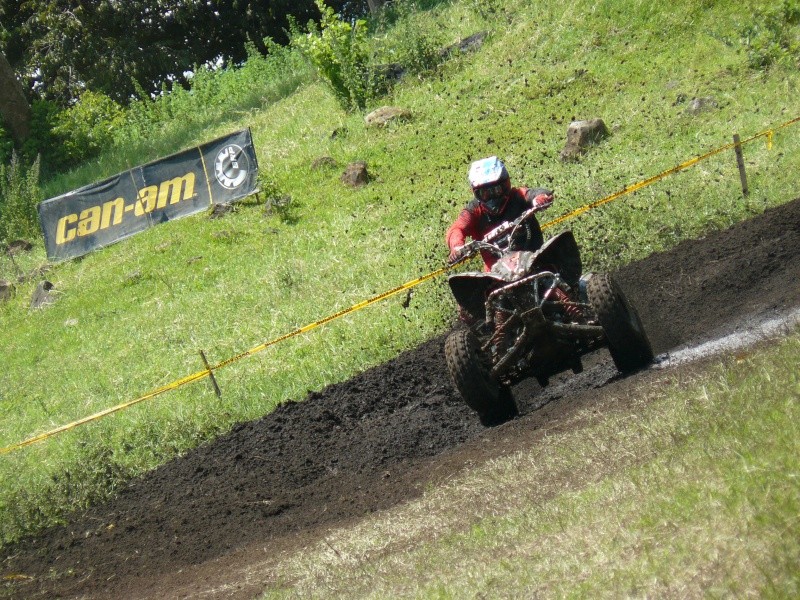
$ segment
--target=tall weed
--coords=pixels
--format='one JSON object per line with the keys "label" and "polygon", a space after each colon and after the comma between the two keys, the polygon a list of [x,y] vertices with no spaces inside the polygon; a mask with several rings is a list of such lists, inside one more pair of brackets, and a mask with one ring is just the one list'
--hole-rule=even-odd
{"label": "tall weed", "polygon": [[191,75],[188,89],[175,84],[170,91],[165,88],[160,95],[152,97],[140,90],[138,99],[132,102],[123,121],[114,136],[117,145],[170,136],[177,129],[187,137],[186,133],[233,117],[236,112],[261,107],[289,95],[310,78],[310,72],[302,56],[296,51],[282,47],[267,38],[268,56],[262,56],[252,44],[248,48],[248,59],[244,64],[225,68],[218,68],[206,65],[197,67]]}
{"label": "tall weed", "polygon": [[749,67],[756,70],[762,70],[778,64],[790,67],[800,67],[800,3],[796,0],[784,0],[780,5],[766,9],[757,10],[752,19],[741,29],[742,41],[746,49]]}
{"label": "tall weed", "polygon": [[17,238],[33,236],[38,232],[38,217],[36,207],[42,198],[39,186],[40,160],[37,158],[30,167],[26,167],[17,153],[13,152],[9,165],[0,164],[0,242],[7,242]]}
{"label": "tall weed", "polygon": [[13,140],[10,135],[2,125],[0,125],[0,163],[4,163],[10,160],[14,145]]}
{"label": "tall weed", "polygon": [[401,65],[404,72],[411,74],[422,74],[435,68],[442,62],[444,55],[445,38],[442,27],[427,14],[422,13],[418,0],[398,0],[376,18],[376,29],[386,31],[387,35],[382,38],[373,36],[374,52],[384,60]]}

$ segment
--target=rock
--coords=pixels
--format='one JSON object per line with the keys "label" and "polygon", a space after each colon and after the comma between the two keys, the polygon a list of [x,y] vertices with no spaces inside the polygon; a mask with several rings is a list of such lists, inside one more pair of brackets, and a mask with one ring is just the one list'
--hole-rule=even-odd
{"label": "rock", "polygon": [[374,110],[365,117],[365,122],[367,127],[382,127],[395,120],[407,120],[411,118],[412,114],[409,110],[397,107],[385,106]]}
{"label": "rock", "polygon": [[34,244],[25,240],[14,240],[8,244],[7,249],[7,253],[13,256],[22,252],[27,252],[31,250]]}
{"label": "rock", "polygon": [[474,52],[480,49],[485,39],[488,35],[489,31],[483,31],[474,34],[440,50],[440,55],[443,60],[449,59],[455,54],[460,54]]}
{"label": "rock", "polygon": [[233,204],[229,203],[225,204],[215,204],[212,209],[209,215],[209,219],[216,219],[221,218],[230,212],[234,210]]}
{"label": "rock", "polygon": [[54,293],[54,285],[50,282],[45,280],[39,283],[33,294],[30,305],[30,309],[38,309],[54,303],[55,302]]}
{"label": "rock", "polygon": [[689,103],[686,109],[686,113],[693,115],[701,114],[700,113],[717,107],[716,101],[710,97],[703,97],[701,98],[693,98]]}
{"label": "rock", "polygon": [[584,154],[589,146],[598,142],[608,137],[609,133],[608,129],[602,119],[597,118],[595,119],[570,122],[567,132],[567,142],[560,155],[562,161],[576,160],[580,155]]}
{"label": "rock", "polygon": [[348,165],[341,177],[342,183],[351,187],[359,187],[368,183],[370,179],[366,162],[362,161],[358,161]]}
{"label": "rock", "polygon": [[6,301],[10,300],[13,296],[15,288],[11,282],[4,280],[0,280],[0,301]]}

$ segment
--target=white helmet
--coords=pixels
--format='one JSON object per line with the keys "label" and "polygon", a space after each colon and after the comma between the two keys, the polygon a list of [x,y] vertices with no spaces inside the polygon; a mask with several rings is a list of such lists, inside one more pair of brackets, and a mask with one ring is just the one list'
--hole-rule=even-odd
{"label": "white helmet", "polygon": [[502,212],[510,196],[510,176],[503,162],[496,157],[492,156],[472,163],[468,173],[468,180],[475,196],[485,207],[490,214],[496,215]]}

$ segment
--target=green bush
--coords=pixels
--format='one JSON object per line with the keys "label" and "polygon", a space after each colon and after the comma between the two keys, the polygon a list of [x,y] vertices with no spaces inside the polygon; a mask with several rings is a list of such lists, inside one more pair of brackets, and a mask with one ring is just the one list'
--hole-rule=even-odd
{"label": "green bush", "polygon": [[297,213],[298,209],[297,203],[293,201],[292,197],[282,189],[272,174],[263,171],[259,171],[258,176],[258,188],[265,198],[265,214],[276,216],[281,223],[292,225],[297,224],[299,218]]}
{"label": "green bush", "polygon": [[247,60],[236,72],[236,86],[242,103],[253,107],[260,106],[266,101],[272,102],[288,96],[312,77],[307,62],[298,50],[287,46],[281,46],[269,38],[264,38],[264,42],[268,50],[268,54],[263,56],[251,42],[246,45]]}
{"label": "green bush", "polygon": [[98,155],[105,148],[113,143],[114,130],[122,123],[124,117],[123,108],[105,94],[88,90],[83,93],[75,104],[58,114],[52,132],[61,142],[61,157],[69,164],[75,164]]}
{"label": "green bush", "polygon": [[367,35],[367,24],[365,20],[355,20],[352,24],[345,21],[321,0],[314,0],[322,15],[318,28],[314,22],[309,22],[307,35],[294,35],[291,44],[305,55],[321,76],[331,87],[336,97],[345,109],[363,109],[374,93],[369,74],[369,47]]}
{"label": "green bush", "polygon": [[38,234],[38,217],[36,206],[42,199],[39,183],[40,162],[38,157],[28,169],[15,151],[12,155],[9,165],[0,164],[0,242],[8,242],[18,238],[28,237]]}

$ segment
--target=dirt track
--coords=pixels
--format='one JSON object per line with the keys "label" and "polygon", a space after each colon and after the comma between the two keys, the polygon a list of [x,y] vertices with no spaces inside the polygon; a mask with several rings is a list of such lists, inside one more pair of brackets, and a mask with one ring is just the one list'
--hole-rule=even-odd
{"label": "dirt track", "polygon": [[[441,337],[348,381],[311,394],[302,402],[288,403],[261,420],[242,424],[225,436],[161,468],[133,484],[109,504],[92,509],[63,527],[56,527],[3,552],[2,574],[22,573],[34,579],[5,583],[4,592],[13,597],[161,598],[192,595],[226,579],[235,584],[234,572],[255,557],[254,545],[260,557],[296,548],[319,538],[326,527],[352,522],[371,512],[391,507],[417,496],[424,486],[514,444],[514,437],[558,421],[575,406],[603,394],[605,389],[636,384],[636,376],[620,382],[606,352],[592,354],[582,375],[557,378],[544,392],[531,382],[516,389],[523,417],[497,429],[484,429],[452,390],[443,362]],[[657,354],[747,325],[753,317],[785,312],[800,305],[800,198],[739,225],[624,267],[616,275],[639,311]],[[235,594],[228,588],[224,597],[254,597],[264,583],[240,584]],[[52,569],[62,575],[54,579],[46,577]],[[475,444],[475,439],[488,439],[491,444]]]}

